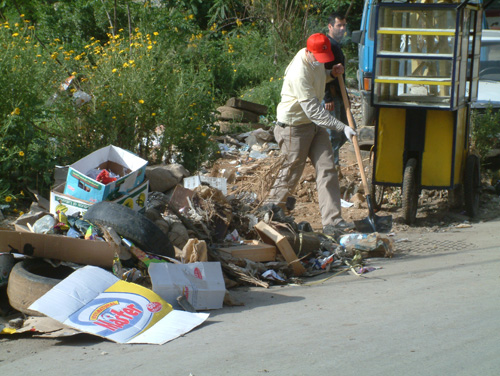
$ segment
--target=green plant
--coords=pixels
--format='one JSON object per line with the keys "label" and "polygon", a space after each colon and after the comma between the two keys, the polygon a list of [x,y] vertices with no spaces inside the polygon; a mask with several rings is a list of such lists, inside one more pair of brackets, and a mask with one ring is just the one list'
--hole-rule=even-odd
{"label": "green plant", "polygon": [[500,142],[500,111],[489,106],[484,110],[474,110],[472,118],[472,145],[477,150],[484,163],[484,159],[492,149],[498,146]]}
{"label": "green plant", "polygon": [[[211,158],[217,157],[217,146],[210,136],[218,129],[213,125],[215,109],[233,95],[268,106],[270,121],[274,118],[281,88],[281,77],[292,56],[303,46],[310,31],[325,27],[324,12],[329,8],[326,2],[305,0],[268,2],[244,0],[225,0],[210,2],[198,0],[167,0],[159,2],[130,2],[103,0],[20,1],[0,2],[0,94],[4,100],[0,102],[0,204],[13,209],[34,188],[46,197],[51,187],[54,166],[72,163],[100,147],[113,144],[137,153],[151,162],[177,161],[193,172]],[[77,101],[79,96],[88,96],[85,101]]]}

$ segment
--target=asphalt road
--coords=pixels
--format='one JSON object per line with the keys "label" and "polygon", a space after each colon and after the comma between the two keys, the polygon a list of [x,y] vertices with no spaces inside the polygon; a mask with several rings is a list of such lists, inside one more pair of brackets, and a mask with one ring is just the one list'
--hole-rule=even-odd
{"label": "asphalt road", "polygon": [[311,285],[264,288],[243,288],[231,290],[234,297],[246,304],[241,307],[228,307],[212,312],[206,323],[184,336],[164,345],[120,345],[87,335],[58,339],[40,339],[27,336],[0,337],[0,375],[126,375],[260,375],[500,375],[500,221],[494,221],[440,233],[407,233],[398,235],[403,250],[392,259],[370,259],[369,265],[383,268],[359,277],[349,274],[339,275],[322,282],[320,278],[305,281]]}

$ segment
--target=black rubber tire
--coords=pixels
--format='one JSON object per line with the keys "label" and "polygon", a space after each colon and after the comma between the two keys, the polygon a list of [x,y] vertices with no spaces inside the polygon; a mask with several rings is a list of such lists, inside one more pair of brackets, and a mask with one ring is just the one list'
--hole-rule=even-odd
{"label": "black rubber tire", "polygon": [[402,199],[403,219],[406,224],[411,225],[415,223],[417,211],[419,191],[417,179],[417,160],[414,158],[410,158],[407,163],[404,170],[402,192]]}
{"label": "black rubber tire", "polygon": [[153,254],[166,256],[171,258],[175,257],[175,251],[167,235],[156,225],[142,214],[122,205],[106,201],[102,201],[91,206],[84,215],[84,219],[97,225],[112,227],[118,234],[129,240],[142,250]]}
{"label": "black rubber tire", "polygon": [[465,167],[464,182],[464,195],[465,209],[468,216],[474,217],[478,214],[480,201],[480,187],[481,181],[480,164],[480,160],[478,156],[472,154],[467,156]]}
{"label": "black rubber tire", "polygon": [[380,185],[376,185],[372,183],[373,177],[373,159],[374,155],[372,154],[370,158],[370,162],[369,169],[367,175],[367,180],[370,191],[369,192],[372,199],[372,204],[374,211],[378,211],[381,209],[383,201],[385,189],[385,186]]}
{"label": "black rubber tire", "polygon": [[459,185],[453,189],[449,189],[448,192],[448,203],[450,208],[454,209],[458,208],[462,209],[464,202],[464,194],[463,185]]}
{"label": "black rubber tire", "polygon": [[60,266],[55,268],[41,259],[26,259],[14,265],[9,277],[7,288],[7,293],[10,305],[15,309],[27,315],[36,316],[45,316],[39,312],[28,309],[29,306],[69,275],[75,270],[66,266]]}
{"label": "black rubber tire", "polygon": [[370,99],[370,95],[368,94],[361,94],[362,110],[362,116],[361,125],[364,126],[373,126],[375,123],[376,112],[375,108],[371,106]]}
{"label": "black rubber tire", "polygon": [[375,185],[370,182],[370,194],[372,198],[372,202],[373,208],[375,211],[379,211],[381,209],[383,201],[385,189],[385,187],[380,185]]}

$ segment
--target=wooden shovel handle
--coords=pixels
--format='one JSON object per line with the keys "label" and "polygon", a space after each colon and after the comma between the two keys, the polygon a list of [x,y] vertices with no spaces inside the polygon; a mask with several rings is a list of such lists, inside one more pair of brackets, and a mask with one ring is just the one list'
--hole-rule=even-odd
{"label": "wooden shovel handle", "polygon": [[[359,146],[358,141],[357,135],[352,137],[352,143],[353,143],[357,161],[359,168],[362,181],[366,197],[370,193],[364,170],[362,159]],[[349,101],[347,97],[347,93],[342,75],[340,75],[336,78],[338,79],[344,104],[349,125],[352,129],[356,130],[353,117],[351,110]]]}

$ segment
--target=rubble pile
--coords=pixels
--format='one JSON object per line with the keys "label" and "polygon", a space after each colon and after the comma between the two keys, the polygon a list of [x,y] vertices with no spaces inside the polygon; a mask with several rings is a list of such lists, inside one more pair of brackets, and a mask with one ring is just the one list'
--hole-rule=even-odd
{"label": "rubble pile", "polygon": [[[394,249],[390,236],[374,233],[369,235],[352,233],[323,234],[306,221],[296,222],[292,215],[295,204],[302,201],[317,202],[314,171],[306,170],[295,196],[290,198],[285,208],[262,204],[283,162],[270,125],[251,123],[251,131],[217,137],[222,157],[211,167],[192,175],[180,164],[147,166],[144,160],[112,145],[97,151],[68,167],[47,201],[42,199],[32,205],[31,211],[19,218],[12,229],[0,230],[2,286],[7,288],[0,306],[0,316],[13,319],[0,321],[0,331],[7,333],[24,332],[27,326],[47,337],[87,332],[122,343],[163,343],[176,337],[163,327],[167,315],[191,314],[183,331],[187,332],[207,319],[209,315],[196,312],[243,304],[234,300],[228,290],[243,285],[267,288],[274,285],[307,283],[306,279],[327,273],[351,273],[357,276],[375,270],[365,263],[370,257],[392,257]],[[152,327],[166,334],[160,338],[134,333],[127,336],[115,334],[127,331],[139,312],[150,312],[149,322],[159,322]],[[353,201],[359,194],[360,181],[353,166],[346,166],[342,189],[344,199]],[[247,114],[239,120],[259,120],[247,113],[262,114],[263,108],[232,98],[225,106]],[[82,280],[94,291],[78,308],[68,302],[68,295],[84,295]],[[39,281],[39,289],[25,289],[28,279]],[[53,309],[53,300],[61,303],[63,313]],[[94,313],[90,317],[80,315],[89,310]],[[222,117],[228,109],[219,109]]]}

